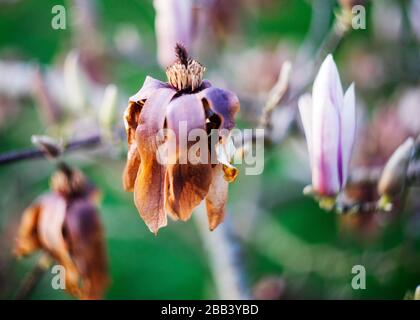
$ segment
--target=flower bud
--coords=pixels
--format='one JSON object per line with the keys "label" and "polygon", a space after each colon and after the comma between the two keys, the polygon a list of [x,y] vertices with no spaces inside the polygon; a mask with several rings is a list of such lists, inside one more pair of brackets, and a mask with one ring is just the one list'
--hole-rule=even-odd
{"label": "flower bud", "polygon": [[312,97],[308,94],[301,97],[299,101],[299,109],[304,129],[308,147],[312,173],[312,186],[315,194],[322,197],[333,197],[342,190],[346,182],[355,133],[355,102],[354,85],[350,86],[344,95],[337,68],[331,55],[328,55],[322,65],[314,82]]}
{"label": "flower bud", "polygon": [[414,140],[410,137],[401,145],[397,148],[390,158],[385,166],[378,184],[378,193],[382,196],[388,196],[392,197],[397,195],[403,190],[406,180],[407,171],[409,163],[412,157],[414,150]]}

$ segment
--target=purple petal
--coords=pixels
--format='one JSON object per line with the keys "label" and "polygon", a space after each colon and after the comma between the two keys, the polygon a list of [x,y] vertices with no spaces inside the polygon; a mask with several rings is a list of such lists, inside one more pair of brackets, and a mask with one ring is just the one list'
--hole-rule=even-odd
{"label": "purple petal", "polygon": [[354,83],[348,89],[345,94],[343,107],[341,113],[341,142],[342,164],[342,188],[345,184],[347,179],[348,173],[348,169],[351,157],[355,133],[356,125],[355,104],[355,100]]}
{"label": "purple petal", "polygon": [[313,98],[313,122],[312,155],[313,159],[312,168],[312,173],[313,187],[319,194],[326,195],[334,195],[340,191],[342,176],[342,170],[338,167],[342,164],[341,159],[342,155],[340,146],[341,142],[341,124],[340,115],[343,103],[343,97],[342,88],[337,68],[331,55],[329,54],[321,66],[318,74],[314,82],[312,98]]}
{"label": "purple petal", "polygon": [[[341,110],[343,103],[343,91],[340,78],[337,67],[335,63],[331,54],[329,54],[326,58],[322,64],[315,80],[314,79],[313,91],[317,93],[313,95],[314,102],[315,104],[323,100],[328,99],[333,106]],[[315,97],[317,101],[315,101]]]}
{"label": "purple petal", "polygon": [[[188,133],[193,129],[201,129],[205,130],[205,115],[204,108],[201,102],[198,98],[196,94],[189,94],[178,97],[172,100],[167,109],[167,128],[173,130],[177,139],[177,146],[180,147],[179,152],[182,153],[186,151],[182,146],[187,147],[188,139]],[[185,126],[183,131],[181,125]]]}
{"label": "purple petal", "polygon": [[218,115],[221,121],[221,125],[220,129],[226,129],[231,130],[235,125],[235,117],[236,113],[240,110],[240,105],[238,97],[232,92],[227,90],[223,90],[215,87],[210,87],[197,93],[198,97],[203,101],[205,107],[210,108],[214,113]]}
{"label": "purple petal", "polygon": [[153,78],[149,76],[147,76],[142,86],[137,93],[130,97],[129,100],[131,102],[139,102],[148,99],[157,89],[166,88],[170,88],[172,87],[168,84],[159,80]]}
{"label": "purple petal", "polygon": [[203,79],[202,84],[200,89],[202,90],[212,87],[212,85],[210,81],[206,79]]}

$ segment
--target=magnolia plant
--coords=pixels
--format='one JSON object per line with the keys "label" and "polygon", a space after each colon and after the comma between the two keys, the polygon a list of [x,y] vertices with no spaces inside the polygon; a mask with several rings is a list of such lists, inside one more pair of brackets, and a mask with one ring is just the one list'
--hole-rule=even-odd
{"label": "magnolia plant", "polygon": [[18,257],[28,255],[38,250],[43,250],[65,268],[65,280],[66,290],[77,298],[88,299],[98,299],[102,297],[108,284],[107,261],[102,227],[95,204],[98,193],[97,189],[79,171],[62,164],[60,169],[54,174],[51,180],[51,192],[44,194],[25,210],[19,227],[15,253]]}
{"label": "magnolia plant", "polygon": [[[230,163],[232,152],[232,144],[228,134],[235,125],[235,116],[240,107],[238,97],[232,92],[212,86],[210,82],[203,79],[205,67],[195,60],[189,57],[184,47],[178,44],[176,48],[177,61],[165,70],[169,82],[164,82],[148,77],[138,92],[130,98],[124,117],[128,143],[127,163],[123,175],[124,190],[134,191],[134,202],[141,216],[152,233],[156,233],[162,227],[167,226],[167,215],[176,220],[180,219],[184,221],[189,219],[194,208],[205,199],[210,229],[213,230],[223,220],[228,191],[228,183],[236,178],[237,170]],[[198,159],[192,159],[191,154],[194,148],[188,136],[194,131],[203,133],[200,143],[206,147],[200,149]],[[168,157],[174,161],[166,162],[160,161],[159,150],[174,143],[176,148],[167,148]],[[214,145],[210,142],[215,134],[218,142]],[[163,129],[171,131],[172,135],[161,134]],[[181,130],[181,124],[185,124],[185,130]],[[217,161],[208,161],[215,158]]]}
{"label": "magnolia plant", "polygon": [[353,83],[344,94],[337,68],[332,55],[328,55],[322,64],[313,84],[312,97],[309,93],[301,97],[299,101],[299,109],[304,129],[309,153],[312,176],[312,189],[316,196],[323,198],[334,198],[342,190],[346,183],[355,133],[355,96]]}

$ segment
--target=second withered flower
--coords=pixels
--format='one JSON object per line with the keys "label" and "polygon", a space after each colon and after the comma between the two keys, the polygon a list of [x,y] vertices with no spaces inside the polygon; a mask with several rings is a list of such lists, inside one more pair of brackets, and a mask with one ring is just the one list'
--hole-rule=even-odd
{"label": "second withered flower", "polygon": [[[227,201],[228,183],[236,178],[237,171],[229,162],[233,145],[228,133],[235,125],[235,115],[240,110],[239,100],[234,93],[214,87],[207,80],[203,80],[204,66],[189,57],[184,47],[177,43],[176,49],[177,61],[165,70],[168,78],[167,83],[148,77],[138,92],[130,98],[124,117],[129,149],[123,180],[125,190],[134,192],[134,202],[141,216],[151,231],[156,234],[160,227],[167,226],[167,214],[174,219],[188,220],[194,210],[205,198],[209,222],[211,231],[223,220],[225,202]],[[187,136],[194,130],[201,130],[204,134],[205,151],[207,161],[192,161],[190,156],[186,162],[178,161],[190,152],[193,147]],[[175,140],[176,149],[169,157],[176,158],[175,162],[163,163],[158,158],[159,148],[168,143]],[[161,135],[162,129],[170,130],[174,135]],[[213,134],[217,134],[216,144],[211,143]],[[186,125],[186,131],[181,128],[182,122]]]}
{"label": "second withered flower", "polygon": [[25,210],[20,223],[15,251],[16,256],[25,256],[41,249],[65,268],[65,280],[66,290],[76,298],[87,299],[101,299],[108,284],[107,261],[102,226],[95,204],[95,198],[99,194],[97,189],[89,182],[80,171],[61,164],[59,169],[53,176],[51,180],[51,191],[41,196]]}

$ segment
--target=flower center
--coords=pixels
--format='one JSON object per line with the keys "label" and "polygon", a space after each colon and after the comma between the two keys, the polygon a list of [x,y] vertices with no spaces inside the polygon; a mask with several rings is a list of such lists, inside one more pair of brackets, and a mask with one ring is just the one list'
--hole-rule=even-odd
{"label": "flower center", "polygon": [[86,188],[86,179],[80,171],[73,169],[64,164],[60,164],[59,169],[54,174],[51,179],[51,188],[52,190],[61,194],[64,196],[71,196],[83,193]]}
{"label": "flower center", "polygon": [[179,91],[184,90],[193,91],[200,87],[202,83],[204,72],[207,69],[197,61],[189,57],[187,52],[185,48],[181,45],[177,44],[175,49],[177,57],[177,61],[166,69],[166,73],[168,80],[169,84]]}

